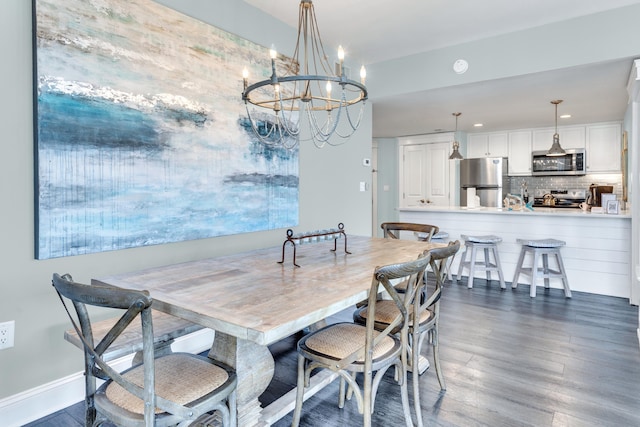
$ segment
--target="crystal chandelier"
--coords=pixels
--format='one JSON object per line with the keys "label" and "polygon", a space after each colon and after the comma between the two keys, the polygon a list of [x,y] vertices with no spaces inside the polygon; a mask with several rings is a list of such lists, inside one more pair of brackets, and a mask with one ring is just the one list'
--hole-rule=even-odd
{"label": "crystal chandelier", "polygon": [[555,105],[555,132],[553,136],[553,142],[551,147],[548,151],[546,155],[549,156],[560,156],[566,153],[564,149],[560,145],[559,136],[557,126],[558,113],[557,115],[558,104],[562,103],[564,100],[554,100],[550,102]]}
{"label": "crystal chandelier", "polygon": [[[288,149],[296,147],[300,138],[300,120],[305,116],[310,132],[310,138],[319,149],[326,145],[339,145],[345,142],[359,127],[368,93],[365,84],[366,71],[363,65],[360,71],[360,82],[349,79],[345,72],[343,47],[338,47],[338,61],[335,68],[331,67],[324,49],[318,28],[313,4],[311,0],[301,0],[299,8],[298,35],[294,53],[290,61],[284,61],[272,47],[270,51],[271,63],[271,77],[253,84],[248,83],[249,73],[246,67],[243,71],[243,87],[242,98],[245,102],[247,117],[251,127],[260,140],[267,145],[280,146]],[[359,103],[361,108],[353,117],[349,107]],[[330,140],[334,134],[341,139],[337,141]],[[339,87],[333,91],[333,83]]]}
{"label": "crystal chandelier", "polygon": [[457,112],[451,114],[456,117],[455,118],[455,126],[454,139],[452,144],[452,148],[453,150],[450,156],[449,155],[449,159],[463,159],[463,156],[460,154],[459,149],[459,143],[457,139],[458,117],[463,113]]}

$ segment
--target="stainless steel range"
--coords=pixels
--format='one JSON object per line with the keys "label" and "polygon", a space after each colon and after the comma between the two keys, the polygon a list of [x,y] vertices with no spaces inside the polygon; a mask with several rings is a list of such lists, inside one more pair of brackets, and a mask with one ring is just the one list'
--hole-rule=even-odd
{"label": "stainless steel range", "polygon": [[587,196],[587,191],[582,189],[553,190],[547,189],[537,189],[534,193],[534,200],[533,207],[562,208],[579,208],[580,203],[586,202]]}

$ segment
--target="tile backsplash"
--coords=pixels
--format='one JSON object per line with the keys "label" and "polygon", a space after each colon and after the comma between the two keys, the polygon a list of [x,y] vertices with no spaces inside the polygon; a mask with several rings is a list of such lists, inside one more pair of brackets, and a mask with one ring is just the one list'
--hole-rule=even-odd
{"label": "tile backsplash", "polygon": [[614,185],[614,193],[618,200],[622,200],[622,174],[598,174],[590,175],[589,174],[582,176],[545,176],[541,177],[523,176],[513,176],[509,177],[510,188],[509,193],[520,195],[520,185],[524,182],[527,187],[528,193],[531,197],[535,194],[535,190],[541,189],[556,190],[581,189],[588,190],[591,184]]}

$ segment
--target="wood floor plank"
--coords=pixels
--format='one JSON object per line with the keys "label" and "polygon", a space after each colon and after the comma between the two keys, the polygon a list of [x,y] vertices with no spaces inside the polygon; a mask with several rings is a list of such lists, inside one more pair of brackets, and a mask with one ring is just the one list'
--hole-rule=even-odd
{"label": "wood floor plank", "polygon": [[[473,289],[467,289],[465,278],[456,284],[446,284],[441,305],[440,354],[448,390],[441,392],[432,368],[420,378],[421,398],[425,425],[446,426],[640,426],[640,353],[636,332],[638,311],[626,299],[574,292],[572,299],[566,299],[562,290],[539,288],[537,298],[529,298],[528,285],[519,285],[516,290],[500,290],[496,282],[488,283],[476,278]],[[337,409],[337,386],[332,385],[305,403],[301,425],[331,427],[360,424],[361,419],[352,401],[343,409]],[[398,387],[386,377],[378,393],[385,397],[376,401],[374,426],[404,425]],[[277,379],[283,383],[287,374],[295,382],[295,363],[283,362],[294,370]],[[290,414],[274,425],[280,427],[290,426]],[[426,344],[422,354],[432,362],[431,348]],[[285,358],[295,358],[295,340],[291,339],[291,354]],[[351,313],[342,313],[347,319]]]}

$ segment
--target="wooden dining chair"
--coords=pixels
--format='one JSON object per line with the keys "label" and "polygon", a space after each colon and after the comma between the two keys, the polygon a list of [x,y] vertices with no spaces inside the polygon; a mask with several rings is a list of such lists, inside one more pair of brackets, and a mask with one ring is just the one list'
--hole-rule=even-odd
{"label": "wooden dining chair", "polygon": [[[363,414],[363,426],[370,427],[377,389],[384,374],[390,367],[395,366],[396,380],[399,382],[406,426],[413,426],[407,390],[408,340],[408,321],[411,315],[416,315],[410,311],[418,307],[412,304],[424,285],[422,278],[430,259],[428,253],[411,262],[388,265],[376,268],[373,274],[368,301],[374,312],[377,295],[381,290],[386,291],[397,310],[397,315],[390,322],[387,328],[379,331],[375,329],[373,320],[363,325],[345,322],[330,325],[307,335],[298,341],[298,372],[296,402],[292,423],[292,427],[297,427],[300,423],[305,387],[309,386],[311,372],[317,369],[328,369],[336,373],[341,381],[341,405],[343,401],[343,382],[347,382],[356,397],[359,412]],[[397,280],[406,280],[409,284],[404,294],[398,293],[392,284]],[[362,390],[356,381],[354,373],[362,373],[364,377]]]}
{"label": "wooden dining chair", "polygon": [[[422,344],[427,337],[433,348],[433,356],[436,373],[441,389],[446,391],[446,385],[441,367],[439,355],[439,338],[438,334],[440,305],[444,280],[446,275],[446,267],[449,259],[454,256],[460,250],[460,242],[456,240],[455,242],[449,242],[447,247],[430,249],[430,266],[435,278],[435,288],[424,301],[413,308],[417,308],[408,325],[409,343],[408,351],[410,356],[410,369],[412,373],[414,404],[417,416],[418,426],[423,426],[419,393],[419,375],[425,371],[420,369],[420,359]],[[370,322],[372,313],[375,321],[373,326],[378,330],[383,330],[387,328],[399,313],[395,304],[391,301],[384,299],[375,302],[375,310],[369,310],[369,306],[364,306],[356,309],[353,316],[355,322],[359,324],[366,324]],[[420,319],[417,323],[413,319]]]}
{"label": "wooden dining chair", "polygon": [[400,239],[402,231],[412,232],[417,239],[420,240],[429,242],[434,234],[438,233],[439,227],[434,225],[402,222],[383,222],[381,226],[385,238]]}
{"label": "wooden dining chair", "polygon": [[[85,361],[85,422],[87,426],[99,425],[108,420],[117,425],[152,427],[156,426],[189,425],[201,416],[214,411],[218,412],[224,426],[236,427],[236,375],[233,369],[209,358],[187,353],[173,353],[156,356],[154,352],[152,309],[152,299],[146,291],[138,291],[106,286],[88,285],[74,282],[71,276],[54,274],[52,282],[76,331],[83,342]],[[143,361],[122,372],[115,371],[102,357],[112,344],[130,323],[139,318],[142,325]],[[106,307],[124,312],[111,330],[99,342],[95,343],[87,306]],[[71,300],[77,316],[72,315],[65,299]],[[96,390],[96,378],[106,381]]]}

